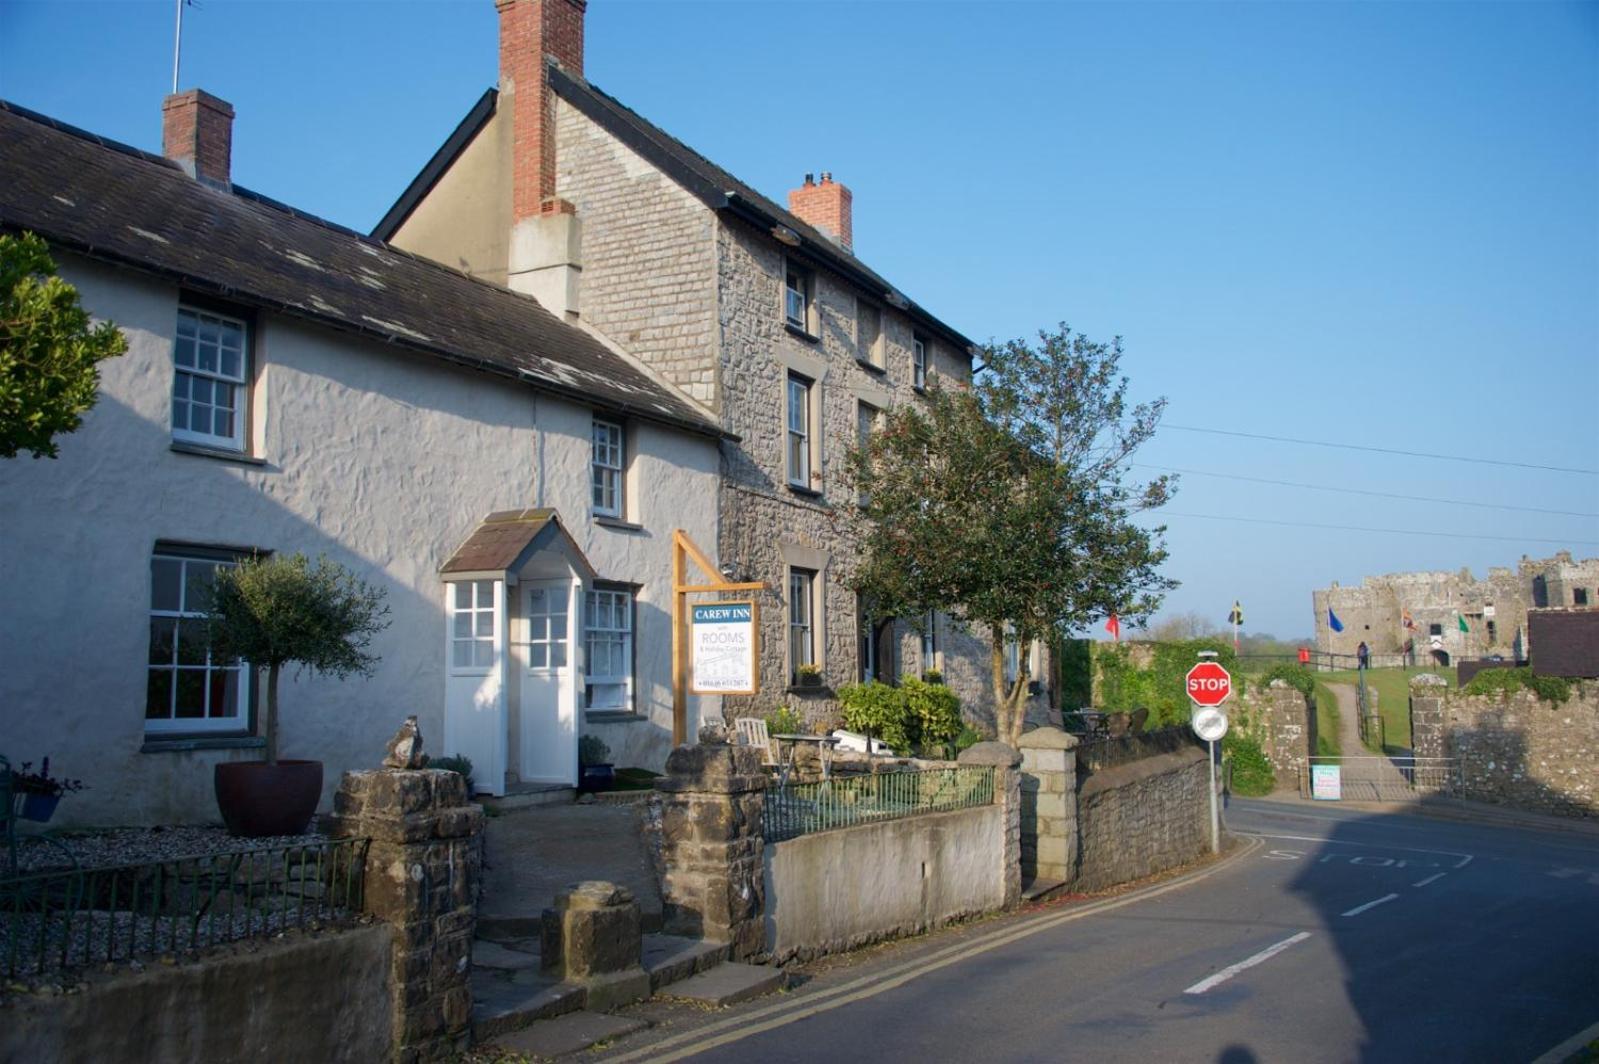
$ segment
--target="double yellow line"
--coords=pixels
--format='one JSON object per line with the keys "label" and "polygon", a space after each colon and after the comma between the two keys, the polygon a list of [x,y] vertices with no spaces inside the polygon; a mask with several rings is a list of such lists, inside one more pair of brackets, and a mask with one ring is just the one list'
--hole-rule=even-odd
{"label": "double yellow line", "polygon": [[887,992],[935,971],[1077,920],[1122,908],[1184,887],[1212,876],[1263,845],[1260,839],[1251,839],[1230,858],[1172,880],[1105,901],[1094,902],[1059,913],[1025,917],[1019,924],[988,933],[976,941],[956,943],[825,990],[798,995],[654,1042],[610,1059],[617,1062],[638,1061],[676,1061]]}

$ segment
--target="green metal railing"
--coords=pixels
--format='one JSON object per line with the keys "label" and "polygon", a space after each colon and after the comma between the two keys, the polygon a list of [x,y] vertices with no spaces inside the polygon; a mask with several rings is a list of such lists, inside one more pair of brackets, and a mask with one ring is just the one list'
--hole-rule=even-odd
{"label": "green metal railing", "polygon": [[972,766],[837,777],[819,782],[769,788],[765,794],[761,828],[766,842],[777,842],[807,834],[868,823],[993,804],[996,791],[993,766]]}
{"label": "green metal railing", "polygon": [[367,839],[328,840],[108,867],[41,871],[0,879],[0,973],[7,978],[45,975],[148,956],[183,955],[228,942],[272,936],[289,929],[324,927],[353,918],[361,909]]}

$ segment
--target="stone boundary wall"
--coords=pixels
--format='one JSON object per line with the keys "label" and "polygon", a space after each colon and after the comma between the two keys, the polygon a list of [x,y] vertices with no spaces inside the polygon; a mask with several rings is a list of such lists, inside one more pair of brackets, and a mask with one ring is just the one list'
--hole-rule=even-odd
{"label": "stone boundary wall", "polygon": [[69,995],[14,997],[0,1007],[0,1060],[95,1064],[112,1061],[235,1062],[274,1060],[361,1064],[391,1059],[391,931],[383,925],[310,935],[292,932],[280,940],[244,945],[188,963],[149,966],[142,971],[87,975],[83,989]]}
{"label": "stone boundary wall", "polygon": [[1182,725],[1111,739],[1088,740],[1077,746],[1077,773],[1091,774],[1163,754],[1176,752],[1194,746],[1194,739],[1188,726]]}
{"label": "stone boundary wall", "polygon": [[1250,686],[1243,695],[1242,706],[1252,719],[1251,731],[1260,741],[1263,752],[1273,767],[1279,788],[1295,787],[1300,778],[1308,773],[1307,765],[1315,750],[1315,716],[1303,694],[1279,679],[1263,690]]}
{"label": "stone boundary wall", "polygon": [[917,934],[958,920],[1005,907],[1004,846],[1004,809],[997,804],[958,811],[911,817],[807,835],[764,847],[765,949],[773,962],[803,961],[897,937]]}
{"label": "stone boundary wall", "polygon": [[1538,699],[1531,691],[1522,690],[1505,697],[1495,695],[1469,696],[1453,691],[1435,694],[1435,688],[1414,685],[1410,699],[1414,750],[1417,755],[1458,758],[1462,787],[1460,797],[1564,816],[1584,818],[1599,817],[1599,681],[1572,683],[1572,697],[1561,706]]}
{"label": "stone boundary wall", "polygon": [[1210,851],[1208,772],[1204,750],[1189,743],[1185,748],[1086,774],[1079,771],[1078,805],[1079,861],[1074,890],[1089,891],[1139,879],[1191,862]]}

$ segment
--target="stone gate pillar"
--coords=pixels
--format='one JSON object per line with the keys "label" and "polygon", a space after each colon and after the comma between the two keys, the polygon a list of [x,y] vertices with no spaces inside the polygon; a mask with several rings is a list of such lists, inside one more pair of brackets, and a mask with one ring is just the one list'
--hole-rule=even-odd
{"label": "stone gate pillar", "polygon": [[755,747],[702,742],[698,745],[676,747],[668,757],[665,775],[654,783],[661,800],[664,931],[728,943],[734,961],[759,954],[764,948],[764,881],[762,820],[766,775],[759,752]]}
{"label": "stone gate pillar", "polygon": [[1412,752],[1415,757],[1441,758],[1449,756],[1446,741],[1446,716],[1445,695],[1448,683],[1441,678],[1425,673],[1412,678],[1410,685],[1410,710],[1412,737]]}
{"label": "stone gate pillar", "polygon": [[1075,878],[1078,846],[1075,750],[1079,740],[1058,727],[1043,727],[1024,733],[1019,742],[1021,757],[1020,799],[1020,859],[1021,875],[1023,883],[1035,880],[1069,882]]}
{"label": "stone gate pillar", "polygon": [[345,773],[335,797],[329,831],[334,837],[370,838],[364,870],[364,910],[392,926],[394,940],[391,964],[394,1060],[399,1064],[452,1059],[465,1044],[472,1004],[469,978],[480,855],[478,839],[483,823],[482,808],[468,803],[464,780],[458,773],[442,770],[383,769]]}

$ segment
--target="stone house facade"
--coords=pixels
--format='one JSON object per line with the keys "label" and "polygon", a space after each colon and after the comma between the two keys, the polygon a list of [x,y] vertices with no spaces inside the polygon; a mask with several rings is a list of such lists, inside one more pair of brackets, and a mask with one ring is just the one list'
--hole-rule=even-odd
{"label": "stone house facade", "polygon": [[[761,695],[726,699],[729,717],[792,705],[817,724],[837,714],[832,691],[844,682],[940,669],[978,722],[993,720],[988,643],[940,616],[929,626],[898,621],[871,627],[847,582],[855,559],[836,510],[849,496],[843,457],[878,417],[937,381],[958,386],[970,382],[974,343],[909,299],[856,258],[852,242],[853,195],[829,174],[811,175],[779,206],[584,80],[583,0],[500,0],[500,86],[488,91],[373,232],[378,238],[528,292],[556,312],[592,327],[715,412],[725,433],[720,458],[717,559],[736,579],[766,581],[762,613]],[[821,687],[797,685],[801,665],[820,670]],[[1048,677],[1045,652],[1031,647],[1033,677]],[[1031,710],[1041,716],[1048,699],[1041,692]]]}
{"label": "stone house facade", "polygon": [[[661,767],[672,742],[670,530],[716,540],[720,428],[702,406],[582,325],[558,320],[534,300],[302,214],[230,184],[231,107],[193,91],[168,99],[165,158],[123,147],[0,102],[0,231],[39,233],[92,316],[116,322],[130,343],[127,354],[102,365],[100,397],[77,431],[59,438],[59,459],[0,459],[0,599],[16,604],[0,627],[0,748],[14,763],[50,757],[52,771],[89,783],[60,813],[78,822],[113,824],[214,820],[211,765],[261,756],[255,676],[210,658],[194,617],[211,572],[256,552],[323,554],[385,590],[391,626],[372,643],[381,661],[372,677],[337,681],[290,674],[282,689],[282,756],[323,760],[329,793],[345,769],[366,767],[404,716],[418,714],[430,752],[469,754],[480,791],[576,782],[578,735],[598,734],[619,764]],[[689,723],[721,715],[718,698],[690,698]]]}
{"label": "stone house facade", "polygon": [[[1478,580],[1469,571],[1404,573],[1365,578],[1359,586],[1341,587],[1336,583],[1312,593],[1319,653],[1344,655],[1352,662],[1362,640],[1374,655],[1385,656],[1397,665],[1411,644],[1410,662],[1449,666],[1458,660],[1500,655],[1511,661],[1525,661],[1531,652],[1527,618],[1529,608],[1599,606],[1599,558],[1576,560],[1565,550],[1547,559],[1522,558],[1515,568],[1491,567],[1486,579]],[[1328,610],[1338,617],[1344,631],[1332,631]]]}

